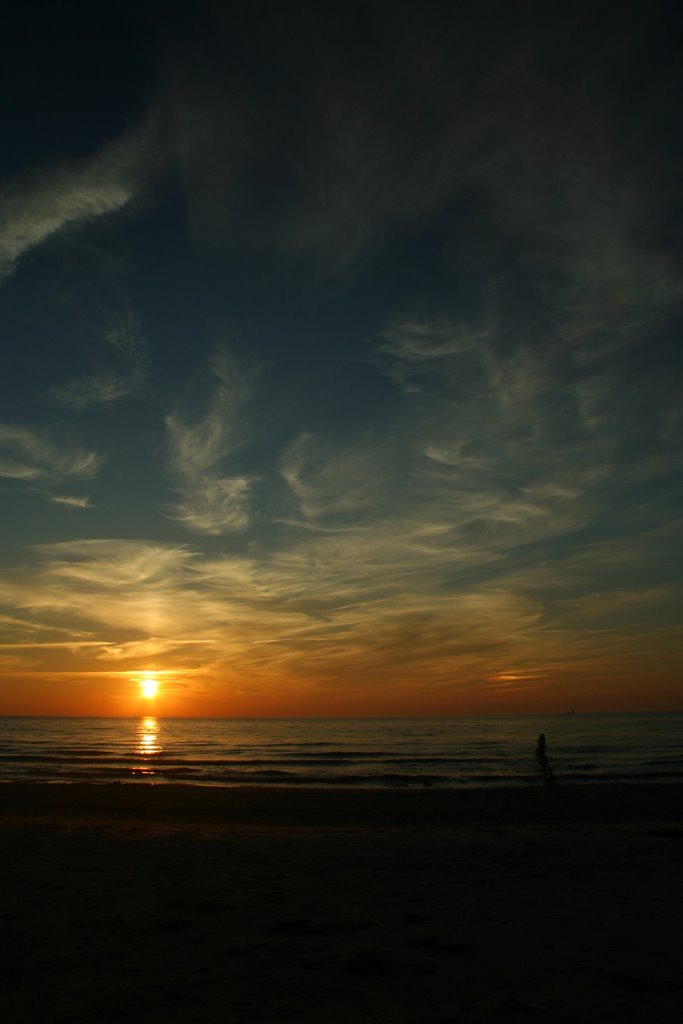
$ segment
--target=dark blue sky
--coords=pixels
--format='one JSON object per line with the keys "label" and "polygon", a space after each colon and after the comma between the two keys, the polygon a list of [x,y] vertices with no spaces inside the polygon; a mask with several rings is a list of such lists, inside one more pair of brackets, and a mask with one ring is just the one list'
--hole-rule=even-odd
{"label": "dark blue sky", "polygon": [[130,711],[130,688],[144,672],[164,674],[167,713],[412,713],[680,706],[681,503],[680,24],[673,4],[371,3],[334,5],[278,4],[119,5],[106,11],[55,4],[16,10],[5,32],[0,208],[0,335],[4,360],[0,422],[0,709]]}

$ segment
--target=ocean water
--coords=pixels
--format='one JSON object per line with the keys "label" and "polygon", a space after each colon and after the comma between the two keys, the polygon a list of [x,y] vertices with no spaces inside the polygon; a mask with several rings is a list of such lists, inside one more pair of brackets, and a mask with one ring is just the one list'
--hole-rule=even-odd
{"label": "ocean water", "polygon": [[648,714],[577,714],[530,716],[398,719],[316,719],[312,720],[208,719],[0,718],[0,780],[176,783],[222,785],[275,785],[411,787],[429,784],[442,787],[506,786],[543,783],[534,748],[540,731],[546,734],[548,759],[559,783],[683,781],[683,712]]}

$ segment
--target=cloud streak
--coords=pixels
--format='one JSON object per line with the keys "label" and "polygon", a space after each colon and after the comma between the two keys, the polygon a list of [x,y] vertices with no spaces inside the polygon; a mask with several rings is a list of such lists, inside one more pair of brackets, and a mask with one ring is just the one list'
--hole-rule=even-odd
{"label": "cloud streak", "polygon": [[244,415],[251,393],[250,387],[236,364],[224,350],[218,350],[213,357],[211,369],[215,382],[208,409],[192,419],[175,412],[166,418],[166,438],[170,476],[182,499],[169,508],[168,515],[192,532],[211,535],[245,532],[251,522],[250,503],[253,478],[230,470],[250,437]]}
{"label": "cloud streak", "polygon": [[57,504],[80,509],[84,509],[92,507],[89,497],[84,496],[52,495],[49,500]]}
{"label": "cloud streak", "polygon": [[12,424],[0,424],[0,477],[25,482],[46,482],[75,477],[93,477],[98,473],[102,460],[95,452],[76,445],[58,444],[46,431]]}
{"label": "cloud streak", "polygon": [[101,340],[105,358],[116,364],[117,368],[103,369],[94,374],[76,378],[62,386],[51,389],[50,396],[56,403],[72,410],[79,411],[95,406],[110,406],[123,399],[139,394],[144,384],[149,364],[149,351],[138,318],[128,311],[114,320],[103,330]]}
{"label": "cloud streak", "polygon": [[[570,548],[562,561],[491,559],[483,541],[476,550],[454,551],[440,536],[437,543],[405,522],[382,523],[365,532],[310,536],[250,555],[209,557],[184,546],[114,540],[69,542],[38,547],[32,565],[5,575],[0,585],[0,600],[10,608],[31,610],[30,632],[17,618],[5,617],[6,631],[20,631],[1,645],[18,658],[23,647],[33,658],[61,658],[65,669],[93,672],[102,661],[133,671],[153,659],[158,666],[203,677],[210,689],[229,678],[239,693],[266,684],[276,691],[302,684],[346,689],[355,678],[367,695],[388,685],[403,689],[419,671],[423,693],[450,693],[506,685],[510,678],[525,678],[530,685],[564,679],[574,668],[598,673],[606,659],[612,671],[644,664],[657,633],[663,659],[676,639],[660,617],[671,597],[670,587],[625,583],[621,566],[610,567],[609,545],[599,545],[587,556],[595,564],[605,557],[601,588],[588,603],[581,596],[585,581],[584,553]],[[648,539],[641,538],[631,546],[631,568],[652,565]],[[82,629],[53,641],[49,631],[68,631],[78,622]],[[635,624],[629,636],[622,629],[625,616]]]}
{"label": "cloud streak", "polygon": [[140,191],[157,159],[152,120],[127,135],[106,145],[95,155],[79,162],[65,163],[26,176],[8,184],[0,194],[0,281],[11,277],[23,256],[66,227],[90,223],[129,204]]}

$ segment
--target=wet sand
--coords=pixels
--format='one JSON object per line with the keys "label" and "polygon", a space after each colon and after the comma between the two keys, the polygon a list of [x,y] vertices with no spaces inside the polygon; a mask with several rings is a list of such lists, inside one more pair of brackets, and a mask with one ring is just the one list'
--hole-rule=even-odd
{"label": "wet sand", "polygon": [[74,786],[0,785],[2,1003],[12,1021],[241,1022],[418,1022],[426,1024],[484,1021],[647,1021],[674,1018],[683,998],[677,937],[683,891],[683,788],[676,786],[610,786],[458,791],[221,789],[177,786]]}

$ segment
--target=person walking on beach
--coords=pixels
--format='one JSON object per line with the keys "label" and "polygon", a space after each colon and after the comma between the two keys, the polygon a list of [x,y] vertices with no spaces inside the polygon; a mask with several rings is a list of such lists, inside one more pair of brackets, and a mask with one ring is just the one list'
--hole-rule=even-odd
{"label": "person walking on beach", "polygon": [[541,733],[538,738],[536,750],[536,755],[542,770],[545,785],[555,785],[557,783],[552,770],[548,762],[546,754],[546,739],[545,734]]}

